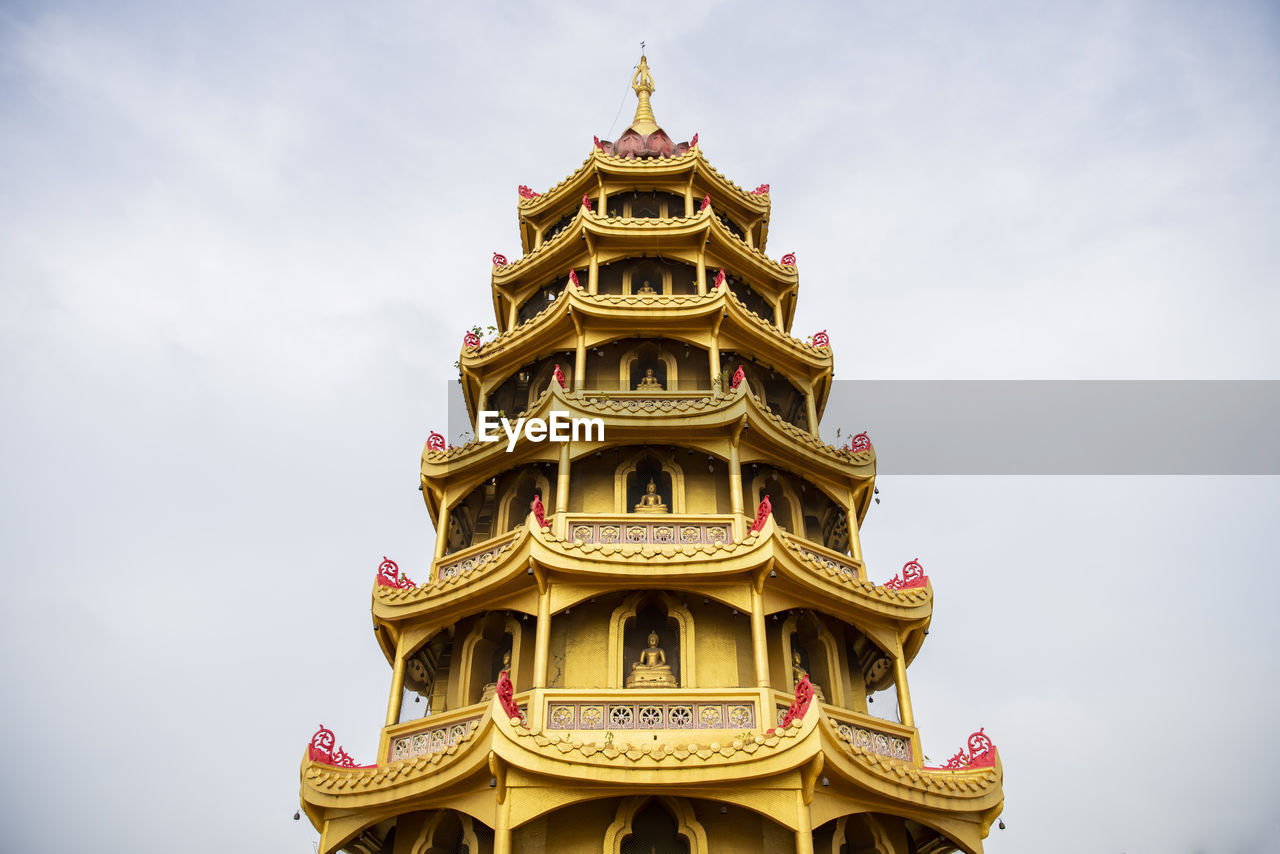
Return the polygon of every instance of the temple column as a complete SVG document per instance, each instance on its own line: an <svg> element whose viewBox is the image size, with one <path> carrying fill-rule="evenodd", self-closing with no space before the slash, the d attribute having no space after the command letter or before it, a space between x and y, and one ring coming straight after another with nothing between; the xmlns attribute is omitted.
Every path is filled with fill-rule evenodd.
<svg viewBox="0 0 1280 854"><path fill-rule="evenodd" d="M707 293L705 260L705 243L698 251L696 266L696 272L697 290L699 295L704 295Z"/></svg>
<svg viewBox="0 0 1280 854"><path fill-rule="evenodd" d="M740 424L731 438L730 449L729 470L731 498L731 512L740 516L744 513L743 502L743 494L741 468L739 457L739 440L742 427Z"/></svg>
<svg viewBox="0 0 1280 854"><path fill-rule="evenodd" d="M555 526L558 534L564 537L566 530L566 522L565 515L568 509L568 503L571 465L570 458L570 442L561 443L557 474L556 500L555 504L556 522Z"/></svg>
<svg viewBox="0 0 1280 854"><path fill-rule="evenodd" d="M585 363L586 359L585 340L585 332L580 329L578 333L576 349L574 387L578 391L582 391L585 387Z"/></svg>
<svg viewBox="0 0 1280 854"><path fill-rule="evenodd" d="M809 392L806 396L807 417L808 421L809 431L814 437L818 436L818 419L816 409L816 405L815 392L811 383Z"/></svg>
<svg viewBox="0 0 1280 854"><path fill-rule="evenodd" d="M494 845L493 850L494 854L512 854L510 819L510 794L508 793L497 806L496 825L494 829Z"/></svg>
<svg viewBox="0 0 1280 854"><path fill-rule="evenodd" d="M796 854L814 854L812 831L812 822L808 806L804 802L803 792L797 790L796 794L797 802L797 827L795 833L796 846L795 846Z"/></svg>
<svg viewBox="0 0 1280 854"><path fill-rule="evenodd" d="M399 715L402 702L406 666L404 644L404 636L402 632L397 641L396 655L393 673L393 677L386 721L386 726L392 726L398 723Z"/></svg>
<svg viewBox="0 0 1280 854"><path fill-rule="evenodd" d="M751 624L753 653L756 675L757 687L763 689L771 688L768 672L767 644L765 618L763 611L762 578L758 584L752 583L752 597ZM762 718L766 710L762 706Z"/></svg>
<svg viewBox="0 0 1280 854"><path fill-rule="evenodd" d="M903 647L899 636L896 646L896 654L894 659L895 677L895 684L901 722L904 726L914 727L914 721L907 682L907 667Z"/></svg>
<svg viewBox="0 0 1280 854"><path fill-rule="evenodd" d="M549 585L545 585L539 594L535 641L534 671L533 678L533 688L545 688L548 658L549 654L549 634L551 618L550 609L550 594Z"/></svg>
<svg viewBox="0 0 1280 854"><path fill-rule="evenodd" d="M593 240L589 234L587 239L589 254L588 285L588 293L595 296L598 292L599 264L598 254Z"/></svg>
<svg viewBox="0 0 1280 854"><path fill-rule="evenodd" d="M435 560L437 561L445 555L449 536L448 524L449 518L446 494L442 493L440 497L436 523L437 540L435 546Z"/></svg>
<svg viewBox="0 0 1280 854"><path fill-rule="evenodd" d="M780 331L784 328L782 304L782 298L779 298L773 305L775 317L775 324Z"/></svg>

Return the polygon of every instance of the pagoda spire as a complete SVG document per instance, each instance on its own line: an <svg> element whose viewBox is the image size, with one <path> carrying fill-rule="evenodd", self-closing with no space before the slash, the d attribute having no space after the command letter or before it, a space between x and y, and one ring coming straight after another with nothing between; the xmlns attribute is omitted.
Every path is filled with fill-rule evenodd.
<svg viewBox="0 0 1280 854"><path fill-rule="evenodd" d="M656 89L646 58L643 54L633 76L632 86L638 98L638 102L634 118L630 127L643 136L647 136L659 129L650 104L650 96Z"/></svg>

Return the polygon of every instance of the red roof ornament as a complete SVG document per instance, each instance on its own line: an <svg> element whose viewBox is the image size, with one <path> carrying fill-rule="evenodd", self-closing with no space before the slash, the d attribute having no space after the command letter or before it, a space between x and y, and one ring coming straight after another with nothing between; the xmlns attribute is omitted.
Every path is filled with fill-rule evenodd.
<svg viewBox="0 0 1280 854"><path fill-rule="evenodd" d="M334 748L335 740L334 733L321 724L317 732L313 736L308 747L308 757L310 761L338 767L353 768L363 768L376 767L371 765L357 765L350 755L341 747Z"/></svg>
<svg viewBox="0 0 1280 854"><path fill-rule="evenodd" d="M905 563L900 574L884 584L887 589L900 590L922 588L928 585L928 577L924 573L921 565L917 558Z"/></svg>
<svg viewBox="0 0 1280 854"><path fill-rule="evenodd" d="M377 585L399 589L411 589L417 586L405 575L401 574L397 563L384 556L377 573Z"/></svg>
<svg viewBox="0 0 1280 854"><path fill-rule="evenodd" d="M586 208L588 212L593 212L592 202L588 194L584 193L582 199L582 205Z"/></svg>
<svg viewBox="0 0 1280 854"><path fill-rule="evenodd" d="M689 144L690 148L694 148L698 146L699 135L695 132L692 137Z"/></svg>
<svg viewBox="0 0 1280 854"><path fill-rule="evenodd" d="M794 721L802 719L806 713L814 695L814 690L806 673L796 685L795 698L781 720L777 729L781 730L786 728Z"/></svg>
<svg viewBox="0 0 1280 854"><path fill-rule="evenodd" d="M526 185L520 185L518 188L518 193L521 198L528 199L534 199L540 197L541 194L534 191Z"/></svg>
<svg viewBox="0 0 1280 854"><path fill-rule="evenodd" d="M605 151L605 146L597 136L593 136L593 139L595 147L602 151Z"/></svg>
<svg viewBox="0 0 1280 854"><path fill-rule="evenodd" d="M514 687L509 677L508 671L503 670L499 675L495 689L495 696L501 707L510 720L518 720L523 722L523 716L514 699Z"/></svg>
<svg viewBox="0 0 1280 854"><path fill-rule="evenodd" d="M751 191L750 195L764 195L770 193L770 186L767 182L758 186L755 190Z"/></svg>
<svg viewBox="0 0 1280 854"><path fill-rule="evenodd" d="M576 287L580 287L580 285L576 270L570 268L569 275L569 283Z"/></svg>
<svg viewBox="0 0 1280 854"><path fill-rule="evenodd" d="M819 347L830 347L830 341L829 336L826 330L823 330L814 334L812 341L812 346L816 348Z"/></svg>
<svg viewBox="0 0 1280 854"><path fill-rule="evenodd" d="M539 494L535 494L531 502L531 510L540 528L548 527L545 515L545 507Z"/></svg>
<svg viewBox="0 0 1280 854"><path fill-rule="evenodd" d="M427 449L431 451L446 451L446 446L445 437L441 434L435 431L431 431L427 443Z"/></svg>
<svg viewBox="0 0 1280 854"><path fill-rule="evenodd" d="M565 376L559 364L556 364L553 371L553 379L563 388L567 388Z"/></svg>
<svg viewBox="0 0 1280 854"><path fill-rule="evenodd" d="M505 255L495 252L494 251L492 259L493 266L498 267L507 266L509 262Z"/></svg>
<svg viewBox="0 0 1280 854"><path fill-rule="evenodd" d="M731 384L731 390L736 390L745 378L745 373L742 366L740 364L732 377Z"/></svg>
<svg viewBox="0 0 1280 854"><path fill-rule="evenodd" d="M996 755L994 745L984 732L985 728L981 728L976 732L971 734L967 739L968 753L963 749L959 751L944 764L941 768L945 770L967 770L971 769L993 767L995 763Z"/></svg>
<svg viewBox="0 0 1280 854"><path fill-rule="evenodd" d="M725 285L726 281L726 275L725 271L722 267L716 275L714 282L714 287L718 288Z"/></svg>
<svg viewBox="0 0 1280 854"><path fill-rule="evenodd" d="M705 210L711 205L711 201L709 193L704 196L699 209L700 211Z"/></svg>
<svg viewBox="0 0 1280 854"><path fill-rule="evenodd" d="M854 453L858 453L870 450L872 448L867 432L864 431L851 438L848 450Z"/></svg>
<svg viewBox="0 0 1280 854"><path fill-rule="evenodd" d="M767 494L762 499L758 506L755 519L748 533L758 532L763 528L772 511L771 502Z"/></svg>
<svg viewBox="0 0 1280 854"><path fill-rule="evenodd" d="M481 340L479 335L473 330L469 330L464 333L463 342L464 349L475 349L481 347Z"/></svg>
<svg viewBox="0 0 1280 854"><path fill-rule="evenodd" d="M796 265L796 256L794 252L788 253L783 256L780 263L784 266L795 267Z"/></svg>

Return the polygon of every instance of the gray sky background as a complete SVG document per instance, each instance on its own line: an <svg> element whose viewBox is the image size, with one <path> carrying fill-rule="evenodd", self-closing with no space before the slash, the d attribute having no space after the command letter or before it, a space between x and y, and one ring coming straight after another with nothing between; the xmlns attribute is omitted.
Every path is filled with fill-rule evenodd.
<svg viewBox="0 0 1280 854"><path fill-rule="evenodd" d="M434 538L415 483L426 432L441 425L463 328L490 322L489 254L518 255L515 186L545 189L577 168L595 135L614 139L634 111L629 79L643 37L656 80L655 115L676 140L698 133L709 160L743 186L772 183L771 256L797 251L803 284L795 334L830 330L840 379L1279 379L1280 15L1268 3L855 3L788 9L772 4L702 2L663 7L389 3L6 3L0 10L0 391L4 414L0 518L5 594L0 600L4 849L30 851L308 851L315 834L292 817L303 746L320 721L361 761L373 761L390 675L370 631L369 589L384 553L421 580ZM1008 831L992 831L988 852L1268 852L1280 831L1270 773L1277 765L1276 477L888 477L863 530L872 576L882 581L919 556L938 594L931 638L909 674L926 753L942 761L983 725L1005 761Z"/></svg>

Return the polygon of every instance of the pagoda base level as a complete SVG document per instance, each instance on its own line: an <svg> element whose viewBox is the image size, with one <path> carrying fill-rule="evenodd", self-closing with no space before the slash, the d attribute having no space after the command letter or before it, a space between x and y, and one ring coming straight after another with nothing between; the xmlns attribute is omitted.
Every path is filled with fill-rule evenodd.
<svg viewBox="0 0 1280 854"><path fill-rule="evenodd" d="M408 854L412 852L466 852L473 854L705 854L758 852L772 854L938 854L966 850L935 830L908 819L877 813L856 813L829 820L816 829L792 828L752 809L711 799L645 795L602 798L562 807L505 832L499 832L466 813L450 809L425 810L396 817L366 829L344 843L340 850L357 854ZM777 788L766 793L779 810L797 814L799 792ZM509 797L538 797L538 789L510 793ZM332 850L333 840L325 840L320 850Z"/></svg>

